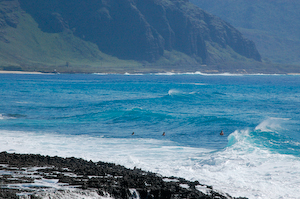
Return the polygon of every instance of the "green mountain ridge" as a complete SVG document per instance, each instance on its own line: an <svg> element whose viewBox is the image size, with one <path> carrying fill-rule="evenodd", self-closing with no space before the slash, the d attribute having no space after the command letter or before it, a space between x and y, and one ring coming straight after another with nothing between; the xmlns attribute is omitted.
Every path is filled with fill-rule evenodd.
<svg viewBox="0 0 300 199"><path fill-rule="evenodd" d="M1 64L4 70L33 70L51 72L55 70L55 69L63 71L85 72L94 71L98 66L102 66L103 71L109 71L111 66L117 66L121 64L126 67L128 65L133 67L139 64L134 61L119 60L118 58L110 56L101 52L95 44L84 41L76 37L68 30L58 33L45 33L39 28L37 22L27 13L21 10L17 1L2 1L1 5L2 11L5 7L8 13L15 18L15 26L11 26L4 23L4 27L0 39L1 44L0 47ZM5 2L7 6L2 6ZM9 19L8 17L4 17L5 19Z"/></svg>
<svg viewBox="0 0 300 199"><path fill-rule="evenodd" d="M85 1L73 0L0 0L0 70L17 70L51 72L55 71L73 73L91 73L95 72L112 73L137 72L164 72L168 71L181 72L207 71L245 73L265 72L272 68L273 72L285 72L290 71L261 62L261 58L253 42L247 39L238 31L229 24L198 8L186 0L151 0L147 1L139 0L89 0Z"/></svg>

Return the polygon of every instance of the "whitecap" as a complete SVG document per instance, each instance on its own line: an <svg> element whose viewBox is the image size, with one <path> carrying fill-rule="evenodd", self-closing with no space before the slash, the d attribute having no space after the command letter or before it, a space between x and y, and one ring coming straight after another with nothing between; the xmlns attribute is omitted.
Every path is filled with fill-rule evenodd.
<svg viewBox="0 0 300 199"><path fill-rule="evenodd" d="M166 72L164 73L153 73L153 75L167 75L165 76L172 75L178 75L178 73L170 72Z"/></svg>
<svg viewBox="0 0 300 199"><path fill-rule="evenodd" d="M201 75L208 76L243 76L246 74L241 74L227 73L201 73Z"/></svg>
<svg viewBox="0 0 300 199"><path fill-rule="evenodd" d="M173 95L183 94L182 93L182 92L176 89L172 89L168 91L168 95L172 96Z"/></svg>
<svg viewBox="0 0 300 199"><path fill-rule="evenodd" d="M300 187L300 182L294 177L300 175L300 158L291 155L279 154L268 150L267 148L259 147L254 144L248 129L243 131L236 131L228 137L229 142L232 142L226 149L212 153L199 159L198 160L194 167L194 172L202 173L203 179L202 183L214 185L214 188L225 191L235 197L242 196L252 199L261 198L296 198L300 193L300 192L296 187Z"/></svg>
<svg viewBox="0 0 300 199"><path fill-rule="evenodd" d="M164 76L173 75L204 75L204 73L197 71L195 72L187 72L183 73L177 72L170 72L156 73L152 73L150 74L157 75L163 75L161 76L166 75Z"/></svg>
<svg viewBox="0 0 300 199"><path fill-rule="evenodd" d="M134 75L145 75L142 73L130 73L126 72L123 74L129 76Z"/></svg>
<svg viewBox="0 0 300 199"><path fill-rule="evenodd" d="M93 73L93 75L108 75L113 73Z"/></svg>
<svg viewBox="0 0 300 199"><path fill-rule="evenodd" d="M281 126L282 122L289 120L291 119L289 118L279 118L271 117L269 118L268 118L263 121L257 126L256 125L255 130L259 130L263 132L273 132L277 130L277 129L281 129L282 128Z"/></svg>
<svg viewBox="0 0 300 199"><path fill-rule="evenodd" d="M207 85L209 84L202 83L193 83L191 84L198 85L202 85L200 86Z"/></svg>
<svg viewBox="0 0 300 199"><path fill-rule="evenodd" d="M14 119L17 119L14 117L8 116L1 114L0 115L0 120Z"/></svg>
<svg viewBox="0 0 300 199"><path fill-rule="evenodd" d="M180 84L187 85L191 85L204 86L209 84L203 83L182 83Z"/></svg>

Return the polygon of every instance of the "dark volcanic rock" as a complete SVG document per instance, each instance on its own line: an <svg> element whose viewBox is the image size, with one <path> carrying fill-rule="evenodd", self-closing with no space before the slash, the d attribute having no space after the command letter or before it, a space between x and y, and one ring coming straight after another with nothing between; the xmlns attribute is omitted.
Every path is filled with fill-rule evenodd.
<svg viewBox="0 0 300 199"><path fill-rule="evenodd" d="M17 199L20 198L16 195L17 191L11 190L0 189L0 199Z"/></svg>
<svg viewBox="0 0 300 199"><path fill-rule="evenodd" d="M208 51L207 42L213 42L225 49L228 45L236 52L245 57L260 61L261 58L253 42L248 40L239 32L227 23L216 17L207 13L194 5L190 4L188 0L88 0L84 1L78 0L19 0L22 8L34 17L43 31L51 33L65 31L72 31L74 35L97 44L100 50L106 53L125 59L144 60L152 62L160 58L164 54L164 50L177 50L195 58L201 63L209 63L213 61Z"/></svg>
<svg viewBox="0 0 300 199"><path fill-rule="evenodd" d="M139 195L141 199L148 199L152 198L161 199L189 198L206 199L217 198L228 199L233 198L227 194L224 195L213 190L211 186L202 185L197 181L191 182L181 178L170 177L167 181L162 177L150 172L146 172L139 169L128 169L122 166L109 163L99 162L96 163L75 158L64 158L35 155L29 154L31 155L10 154L5 152L0 152L0 164L3 164L16 167L12 170L19 168L24 171L26 167L38 167L45 166L42 168L37 170L33 176L42 175L43 178L50 179L58 179L60 182L78 186L82 189L96 189L98 194L102 196L106 195L107 193L117 199L128 199L138 195ZM24 183L35 180L29 179L23 177L16 182L15 179L9 181L10 177L0 176L0 184L2 185L0 189L0 198L17 198L15 194L22 190L3 189L5 184L13 183ZM197 186L201 186L208 190L209 194L203 193L196 188ZM31 196L34 197L34 190L31 190L33 195ZM0 170L4 170L3 166ZM183 188L187 186L190 188Z"/></svg>

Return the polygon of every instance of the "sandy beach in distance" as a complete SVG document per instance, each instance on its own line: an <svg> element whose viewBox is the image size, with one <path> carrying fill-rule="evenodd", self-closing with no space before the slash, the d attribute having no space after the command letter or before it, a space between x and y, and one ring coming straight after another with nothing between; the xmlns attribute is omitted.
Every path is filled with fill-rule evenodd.
<svg viewBox="0 0 300 199"><path fill-rule="evenodd" d="M1 71L0 69L0 74L44 74L46 73L37 72L33 72L19 71Z"/></svg>

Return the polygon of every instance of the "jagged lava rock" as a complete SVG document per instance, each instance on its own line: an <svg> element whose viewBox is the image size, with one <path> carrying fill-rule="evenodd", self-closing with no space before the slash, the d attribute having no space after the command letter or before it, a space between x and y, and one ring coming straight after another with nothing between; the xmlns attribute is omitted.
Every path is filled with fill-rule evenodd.
<svg viewBox="0 0 300 199"><path fill-rule="evenodd" d="M110 163L86 161L87 160L79 159L73 157L67 158L54 157L30 154L12 154L5 152L0 152L0 171L10 166L14 167L10 172L16 171L22 177L22 172L26 172L26 168L35 167L42 167L35 172L34 175L30 175L26 182L30 181L34 182L34 177L50 179L58 179L60 183L66 183L77 187L82 190L96 190L99 195L103 196L107 193L117 199L131 199L135 197L130 191L137 192L141 199L148 199L152 198L163 199L188 198L207 199L215 198L230 199L234 198L226 194L217 192L210 186L201 184L197 181L192 182L181 178L172 177L166 178L154 173L143 171L140 169L128 169L122 166ZM4 188L6 184L14 183L16 182L9 182L10 178L0 175L0 181L1 185L0 192L0 197L18 198L15 195L23 191ZM195 186L201 186L207 188L207 193L200 192ZM27 189L27 193L33 196L40 191L35 190L31 190L31 194ZM7 165L1 169L1 164ZM22 183L24 180L18 180L18 183ZM16 181L16 174L13 181ZM44 188L42 191L45 192Z"/></svg>

